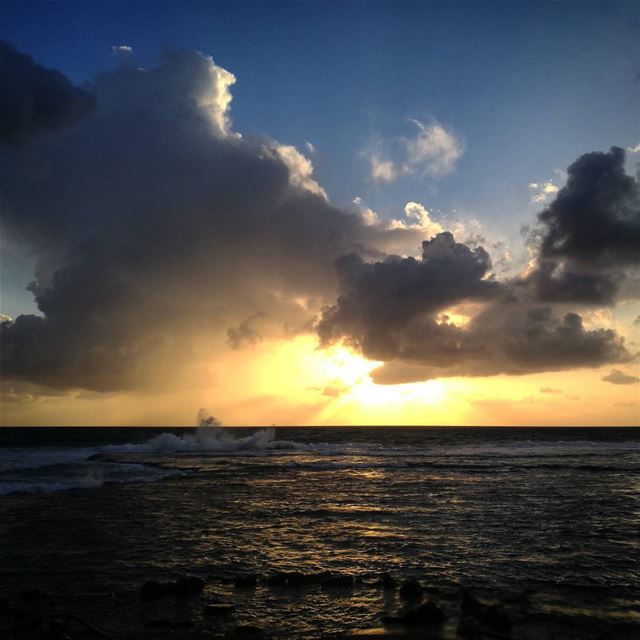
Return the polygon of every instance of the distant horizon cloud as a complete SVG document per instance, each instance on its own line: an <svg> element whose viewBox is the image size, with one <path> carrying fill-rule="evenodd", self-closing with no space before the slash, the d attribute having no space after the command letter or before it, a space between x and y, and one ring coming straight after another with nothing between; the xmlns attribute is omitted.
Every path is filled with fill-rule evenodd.
<svg viewBox="0 0 640 640"><path fill-rule="evenodd" d="M601 378L603 381L618 385L623 385L632 384L640 382L640 377L634 376L617 369L613 369L608 375L606 375Z"/></svg>

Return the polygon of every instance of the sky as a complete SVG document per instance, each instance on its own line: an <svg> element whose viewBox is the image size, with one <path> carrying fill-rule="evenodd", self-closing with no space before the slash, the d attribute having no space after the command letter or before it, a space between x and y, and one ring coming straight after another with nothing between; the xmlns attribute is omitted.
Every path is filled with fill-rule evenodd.
<svg viewBox="0 0 640 640"><path fill-rule="evenodd" d="M476 425L632 425L640 423L640 191L640 11L638 3L522 2L277 2L5 2L0 9L2 258L0 288L1 424L193 425L201 406L227 425L401 424Z"/></svg>

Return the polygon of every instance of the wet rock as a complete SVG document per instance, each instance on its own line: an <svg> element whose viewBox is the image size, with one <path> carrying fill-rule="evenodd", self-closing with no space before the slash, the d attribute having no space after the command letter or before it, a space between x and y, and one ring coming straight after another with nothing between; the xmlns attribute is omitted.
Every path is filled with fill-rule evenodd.
<svg viewBox="0 0 640 640"><path fill-rule="evenodd" d="M324 588L352 588L354 584L354 580L353 576L344 574L334 575L326 578L321 581L321 586Z"/></svg>
<svg viewBox="0 0 640 640"><path fill-rule="evenodd" d="M165 628L169 628L173 626L172 622L168 620L164 619L160 619L156 620L150 620L145 622L145 626L152 628L160 629Z"/></svg>
<svg viewBox="0 0 640 640"><path fill-rule="evenodd" d="M205 605L203 612L205 616L223 616L231 614L235 609L234 605L227 603L213 603Z"/></svg>
<svg viewBox="0 0 640 640"><path fill-rule="evenodd" d="M291 572L287 574L287 582L290 587L299 587L308 586L313 584L317 584L322 578L322 574L305 574L298 572Z"/></svg>
<svg viewBox="0 0 640 640"><path fill-rule="evenodd" d="M192 576L180 578L174 582L167 582L163 583L155 581L147 581L140 587L139 594L140 600L144 601L148 601L168 596L172 596L178 598L187 598L200 593L204 587L204 580Z"/></svg>
<svg viewBox="0 0 640 640"><path fill-rule="evenodd" d="M462 637L471 640L481 640L481 628L479 623L473 616L467 616L462 618L457 628L457 634Z"/></svg>
<svg viewBox="0 0 640 640"><path fill-rule="evenodd" d="M264 633L259 627L252 625L240 625L234 630L233 637L234 638L245 640L256 639L260 639L264 637Z"/></svg>
<svg viewBox="0 0 640 640"><path fill-rule="evenodd" d="M173 628L178 630L181 629L183 630L192 629L196 626L194 622L188 620L184 620L182 621L178 621L173 624Z"/></svg>
<svg viewBox="0 0 640 640"><path fill-rule="evenodd" d="M423 594L423 588L421 584L418 580L414 579L406 579L402 584L400 588L400 595L403 599L408 600L417 600L421 598Z"/></svg>
<svg viewBox="0 0 640 640"><path fill-rule="evenodd" d="M265 582L268 586L277 587L284 587L288 584L288 579L287 574L283 573L276 573L271 575L266 578Z"/></svg>
<svg viewBox="0 0 640 640"><path fill-rule="evenodd" d="M139 594L140 601L148 601L164 597L169 593L168 585L165 583L161 583L154 581L147 581L140 587Z"/></svg>
<svg viewBox="0 0 640 640"><path fill-rule="evenodd" d="M194 576L179 578L176 582L168 584L168 592L176 597L190 597L198 594L203 591L205 584L203 580Z"/></svg>
<svg viewBox="0 0 640 640"><path fill-rule="evenodd" d="M473 617L484 626L499 630L508 630L512 624L506 611L502 608L496 605L489 605L482 602L469 593L464 591L461 603L461 610L465 615Z"/></svg>
<svg viewBox="0 0 640 640"><path fill-rule="evenodd" d="M34 588L20 591L18 595L20 599L26 602L34 603L38 603L42 602L51 598L51 594L45 590L38 587Z"/></svg>
<svg viewBox="0 0 640 640"><path fill-rule="evenodd" d="M251 589L257 587L258 577L256 574L248 574L237 576L234 580L234 587L239 588Z"/></svg>
<svg viewBox="0 0 640 640"><path fill-rule="evenodd" d="M442 610L437 605L429 601L424 603L415 609L410 610L405 613L402 619L403 624L410 626L415 626L439 624L445 621L445 616Z"/></svg>
<svg viewBox="0 0 640 640"><path fill-rule="evenodd" d="M397 581L388 573L384 573L380 578L379 582L383 587L385 589L395 589L397 585Z"/></svg>
<svg viewBox="0 0 640 640"><path fill-rule="evenodd" d="M526 591L515 591L503 594L501 598L502 603L512 605L520 605L525 606L530 604L529 593Z"/></svg>

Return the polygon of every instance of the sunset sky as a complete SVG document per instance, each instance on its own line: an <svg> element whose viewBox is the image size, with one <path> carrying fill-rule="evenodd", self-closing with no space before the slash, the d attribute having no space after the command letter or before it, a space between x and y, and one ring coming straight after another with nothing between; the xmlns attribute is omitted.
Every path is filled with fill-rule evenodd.
<svg viewBox="0 0 640 640"><path fill-rule="evenodd" d="M193 425L202 406L227 425L635 425L640 423L640 9L638 3L411 3L3 2L0 15L0 174L2 234L0 361L3 425Z"/></svg>

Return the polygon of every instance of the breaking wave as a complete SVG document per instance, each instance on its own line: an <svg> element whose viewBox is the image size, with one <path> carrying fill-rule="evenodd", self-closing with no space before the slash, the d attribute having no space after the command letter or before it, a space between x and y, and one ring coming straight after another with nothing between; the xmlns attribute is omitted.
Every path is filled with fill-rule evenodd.
<svg viewBox="0 0 640 640"><path fill-rule="evenodd" d="M232 453L238 451L246 452L251 451L295 451L307 449L306 445L297 442L275 439L275 430L271 428L258 430L246 437L234 437L229 430L218 427L203 426L192 432L182 435L167 433L160 434L143 443L116 445L108 445L101 448L104 453L161 453L165 452L186 453L205 453L209 452Z"/></svg>

